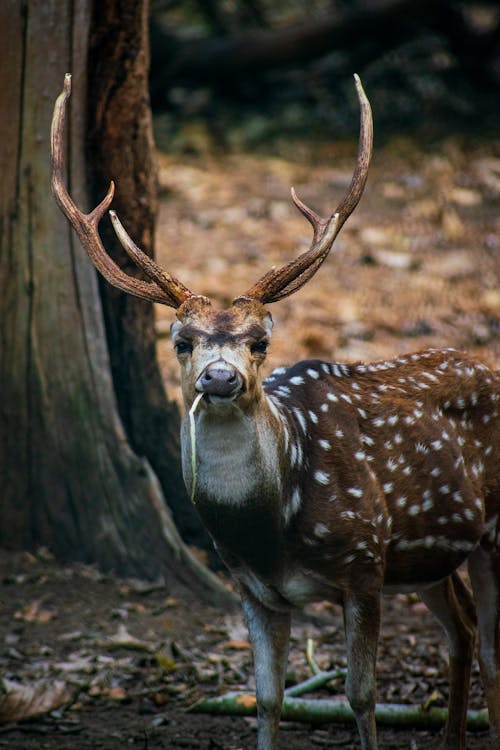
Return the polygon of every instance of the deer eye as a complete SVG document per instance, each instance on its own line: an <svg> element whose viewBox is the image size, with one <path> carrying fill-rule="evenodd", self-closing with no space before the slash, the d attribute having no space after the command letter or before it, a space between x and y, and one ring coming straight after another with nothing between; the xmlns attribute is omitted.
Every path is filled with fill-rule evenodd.
<svg viewBox="0 0 500 750"><path fill-rule="evenodd" d="M193 350L192 344L184 340L180 340L175 343L175 349L178 355L187 354L191 354Z"/></svg>
<svg viewBox="0 0 500 750"><path fill-rule="evenodd" d="M268 347L269 342L265 339L264 339L252 344L250 348L252 353L265 354L266 354Z"/></svg>

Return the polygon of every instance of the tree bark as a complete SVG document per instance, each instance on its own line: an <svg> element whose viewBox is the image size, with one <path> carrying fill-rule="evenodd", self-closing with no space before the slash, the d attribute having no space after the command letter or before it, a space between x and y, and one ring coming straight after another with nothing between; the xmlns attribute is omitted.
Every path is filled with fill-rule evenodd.
<svg viewBox="0 0 500 750"><path fill-rule="evenodd" d="M146 252L153 256L157 199L151 112L148 91L149 45L148 40L148 3L143 0L108 0L104 3L97 0L93 5L88 68L89 112L88 162L90 169L89 177L93 204L97 204L106 192L111 178L117 183L113 206L136 243ZM181 472L179 439L180 421L177 405L167 400L156 357L155 345L154 310L152 305L125 294L99 279L114 387L120 415L134 451L147 458L158 477L165 493L177 527L186 542L211 549L209 538L186 494ZM120 266L132 275L138 271L121 247L110 224L105 221L101 233L106 247Z"/></svg>
<svg viewBox="0 0 500 750"><path fill-rule="evenodd" d="M5 0L0 6L0 43L2 51L0 168L3 182L0 207L0 441L0 544L6 547L32 549L46 544L59 558L94 563L121 574L164 579L170 587L185 586L202 596L225 600L223 588L190 555L179 536L164 501L160 485L147 460L132 451L117 410L95 272L50 194L49 132L53 103L61 88L65 71L73 72L73 88L68 137L68 185L79 206L88 206L83 157L86 126L86 80L90 1L60 3L56 0Z"/></svg>

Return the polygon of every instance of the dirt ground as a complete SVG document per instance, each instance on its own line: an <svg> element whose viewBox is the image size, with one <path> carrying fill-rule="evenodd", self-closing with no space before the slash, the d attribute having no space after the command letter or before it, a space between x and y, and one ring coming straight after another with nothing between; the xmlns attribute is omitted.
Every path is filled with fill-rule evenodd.
<svg viewBox="0 0 500 750"><path fill-rule="evenodd" d="M237 750L255 747L254 720L185 713L199 697L253 687L251 655L240 614L220 612L177 597L159 587L104 576L91 568L60 565L43 549L37 555L4 553L0 557L0 672L16 686L20 701L63 703L56 711L17 724L5 723L0 695L0 746L22 750L103 748ZM428 346L453 346L468 349L500 366L500 215L500 144L461 136L427 144L402 137L378 144L364 199L336 242L335 249L313 281L293 297L271 307L276 325L267 371L307 356L348 360L384 358ZM194 291L211 295L224 305L247 288L273 264L281 264L309 245L309 227L288 200L290 184L318 211L332 212L349 182L355 158L355 143L324 141L277 145L274 154L217 155L205 134L188 153L171 156L159 155L161 198L157 244L157 259ZM442 633L422 604L407 595L386 600L378 663L379 701L445 706L447 693L446 650ZM297 682L311 675L305 655L307 640L313 639L317 661L323 669L345 665L341 611L330 606L317 605L295 619L288 681ZM319 727L290 723L284 725L278 748L359 747L353 727L328 725ZM159 357L170 396L180 400L178 373L167 332L173 311L158 308ZM380 729L380 746L383 750L432 747L439 737L436 732ZM485 707L475 664L470 708ZM485 732L468 735L471 750L489 747ZM343 696L341 679L320 694ZM29 695L27 683L36 685Z"/></svg>
<svg viewBox="0 0 500 750"><path fill-rule="evenodd" d="M19 698L19 710L23 709L22 698L29 702L28 683L39 691L34 700L56 700L60 691L67 691L67 699L56 711L15 724L5 723L5 712L0 695L0 747L22 750L56 749L61 750L121 750L125 747L200 750L246 750L255 746L254 720L187 713L187 709L200 698L253 687L251 654L240 612L225 613L174 597L161 588L135 581L122 581L84 566L64 566L53 561L44 549L37 554L0 554L0 672L12 682L25 687ZM378 665L379 700L384 702L446 705L446 651L440 630L426 609L415 598L399 595L386 600ZM316 660L322 669L346 666L341 610L328 605L315 605L294 619L288 683L295 683L312 675L305 655L307 639L313 639ZM278 748L290 750L318 747L358 748L354 727L284 723ZM432 747L439 733L380 729L380 747L386 750ZM483 697L475 664L470 708L483 708ZM470 750L489 747L485 732L470 734ZM343 696L343 680L337 680L321 696Z"/></svg>

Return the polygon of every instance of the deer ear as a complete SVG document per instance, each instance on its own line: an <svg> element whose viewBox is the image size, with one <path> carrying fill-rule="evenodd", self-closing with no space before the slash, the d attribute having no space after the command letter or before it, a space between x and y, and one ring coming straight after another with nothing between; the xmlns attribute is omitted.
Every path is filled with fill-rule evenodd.
<svg viewBox="0 0 500 750"><path fill-rule="evenodd" d="M263 326L265 329L268 336L271 337L274 325L274 322L271 313L267 312L266 315L263 320Z"/></svg>
<svg viewBox="0 0 500 750"><path fill-rule="evenodd" d="M183 327L183 323L178 320L176 320L171 324L170 329L170 334L172 338L173 340L177 334L182 327Z"/></svg>

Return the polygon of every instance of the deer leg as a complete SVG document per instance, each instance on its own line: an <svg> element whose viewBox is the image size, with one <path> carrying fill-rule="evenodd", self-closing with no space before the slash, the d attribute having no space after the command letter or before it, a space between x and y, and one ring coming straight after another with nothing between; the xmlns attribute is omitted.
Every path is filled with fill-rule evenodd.
<svg viewBox="0 0 500 750"><path fill-rule="evenodd" d="M362 750L377 750L375 715L376 681L376 656L380 623L380 595L360 595L350 592L344 596L344 618L347 646L347 666L346 693L355 717L361 741Z"/></svg>
<svg viewBox="0 0 500 750"><path fill-rule="evenodd" d="M250 637L252 643L256 684L258 723L258 750L273 750L276 744L282 705L287 661L291 618L290 612L284 612L271 610L264 606L248 590L242 592L242 602Z"/></svg>
<svg viewBox="0 0 500 750"><path fill-rule="evenodd" d="M498 549L488 550L480 546L471 555L469 559L469 571L475 597L478 623L479 643L479 664L488 707L491 737L493 750L500 750L500 554Z"/></svg>
<svg viewBox="0 0 500 750"><path fill-rule="evenodd" d="M443 627L447 637L449 648L449 660L450 682L448 706L448 716L442 746L443 750L466 750L466 719L471 671L475 639L475 619L474 606L471 595L458 574L455 573L434 586L418 592L420 597Z"/></svg>

